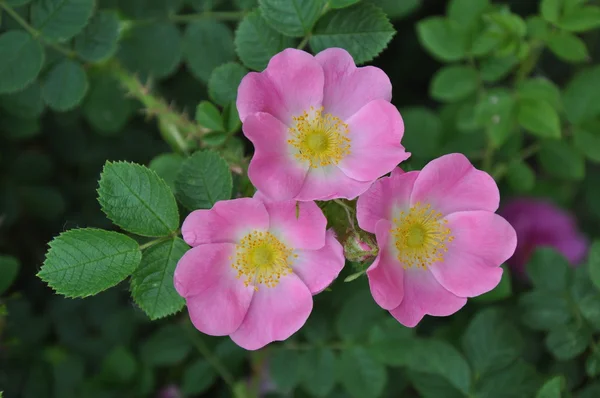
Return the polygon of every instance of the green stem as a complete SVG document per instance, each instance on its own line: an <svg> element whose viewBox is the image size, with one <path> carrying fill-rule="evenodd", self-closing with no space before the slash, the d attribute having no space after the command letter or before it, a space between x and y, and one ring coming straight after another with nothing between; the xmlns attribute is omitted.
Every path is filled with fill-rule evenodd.
<svg viewBox="0 0 600 398"><path fill-rule="evenodd" d="M174 237L170 235L170 236L163 237L152 240L145 243L139 246L140 250L142 251L146 249L155 245L171 239Z"/></svg>
<svg viewBox="0 0 600 398"><path fill-rule="evenodd" d="M310 38L310 34L306 36L305 36L298 46L297 45L297 49L304 49L308 43L308 42Z"/></svg>
<svg viewBox="0 0 600 398"><path fill-rule="evenodd" d="M349 223L353 231L356 231L354 220L355 216L355 212L353 208L346 204L343 200L339 199L334 199L333 201L344 209L347 215Z"/></svg>
<svg viewBox="0 0 600 398"><path fill-rule="evenodd" d="M234 390L235 378L221 362L218 357L214 356L206 344L192 325L189 320L186 320L184 328L188 335L190 340L196 349L215 370L230 388Z"/></svg>
<svg viewBox="0 0 600 398"><path fill-rule="evenodd" d="M493 158L495 149L493 143L491 139L488 134L488 137L486 149L483 157L482 164L482 168L484 171L491 172L491 170L493 162Z"/></svg>
<svg viewBox="0 0 600 398"><path fill-rule="evenodd" d="M543 50L543 43L535 41L531 44L531 48L529 56L525 60L521 65L517 71L515 75L514 83L516 87L530 74L537 64Z"/></svg>

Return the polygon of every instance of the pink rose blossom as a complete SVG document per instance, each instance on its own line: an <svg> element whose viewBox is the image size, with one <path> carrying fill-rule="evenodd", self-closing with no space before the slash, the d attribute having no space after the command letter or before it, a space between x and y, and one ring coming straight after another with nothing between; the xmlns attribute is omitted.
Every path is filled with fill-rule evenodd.
<svg viewBox="0 0 600 398"><path fill-rule="evenodd" d="M301 202L297 213L296 201L268 202L253 197L217 202L211 210L195 210L185 220L182 227L183 238L192 248L180 260L174 273L174 285L179 294L186 299L189 315L196 328L206 334L218 336L229 335L235 343L249 350L258 349L273 341L285 340L303 326L313 308L312 296L322 291L337 277L344 264L343 249L332 231L326 231L326 218L314 202Z"/></svg>
<svg viewBox="0 0 600 398"><path fill-rule="evenodd" d="M565 256L572 265L577 265L585 258L588 248L588 240L580 233L574 218L565 211L544 200L529 198L520 198L507 203L499 212L515 228L518 238L516 252L507 262L518 274L523 275L526 264L535 248L543 246L552 247Z"/></svg>
<svg viewBox="0 0 600 398"><path fill-rule="evenodd" d="M304 201L343 198L351 199L366 191L375 180L390 171L409 156L401 144L404 128L402 119L397 109L390 104L392 88L389 79L382 70L371 66L357 68L348 51L332 47L314 56L301 50L287 49L273 57L264 71L260 73L253 72L244 77L238 89L237 106L245 134L255 146L255 152L249 166L248 175L254 185L272 200L294 200Z"/></svg>
<svg viewBox="0 0 600 398"><path fill-rule="evenodd" d="M499 192L495 181L485 172L475 169L463 154L448 154L432 161L421 170L404 173L396 168L389 177L380 179L358 199L357 216L360 227L369 232L375 233L380 251L374 262L367 271L371 292L376 302L405 326L414 327L425 315L448 316L462 308L469 297L478 296L493 289L500 281L502 273L500 265L512 255L516 246L516 233L507 221L495 213L499 204Z"/></svg>

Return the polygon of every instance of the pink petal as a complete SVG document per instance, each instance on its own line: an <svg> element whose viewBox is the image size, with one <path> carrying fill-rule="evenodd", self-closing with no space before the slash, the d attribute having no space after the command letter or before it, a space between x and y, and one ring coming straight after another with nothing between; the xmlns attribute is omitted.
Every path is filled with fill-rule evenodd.
<svg viewBox="0 0 600 398"><path fill-rule="evenodd" d="M281 341L288 338L303 326L312 310L312 296L306 285L294 273L281 278L278 284L271 288L261 285L254 295L248 312L240 327L230 336L235 343L248 350L256 350L274 341Z"/></svg>
<svg viewBox="0 0 600 398"><path fill-rule="evenodd" d="M347 176L336 166L327 166L309 169L302 188L295 198L300 201L321 200L328 200L338 198L353 199L367 190L373 182L371 181L365 182L357 181Z"/></svg>
<svg viewBox="0 0 600 398"><path fill-rule="evenodd" d="M416 179L419 174L418 170L405 173L399 168L395 168L390 177L385 177L378 180L364 193L358 198L357 205L357 217L360 228L369 232L374 233L377 222L382 219L387 220L393 220L395 213L409 207L410 196Z"/></svg>
<svg viewBox="0 0 600 398"><path fill-rule="evenodd" d="M390 244L390 231L392 224L386 220L381 220L377 223L376 232L377 241L379 248L379 254L367 271L371 293L374 299L378 305L387 310L391 310L399 306L403 299L404 295L404 270L402 265L395 256L394 249Z"/></svg>
<svg viewBox="0 0 600 398"><path fill-rule="evenodd" d="M227 242L234 243L238 243L241 238L252 230L260 230L267 231L269 224L269 216L263 204L260 200L249 198L241 198L230 200L217 202L211 210L196 210L189 214L182 226L182 235L184 240L191 246L195 246L208 243L222 243Z"/></svg>
<svg viewBox="0 0 600 398"><path fill-rule="evenodd" d="M327 220L321 210L315 202L301 202L291 201L273 202L269 201L264 203L270 218L270 224L269 231L279 238L287 246L294 249L301 249L314 250L322 248L325 244L325 237Z"/></svg>
<svg viewBox="0 0 600 398"><path fill-rule="evenodd" d="M403 325L409 327L415 327L424 315L443 316L451 315L461 309L465 304L468 299L459 297L449 292L437 282L430 271L419 268L408 268L404 274L404 298L398 307L389 312Z"/></svg>
<svg viewBox="0 0 600 398"><path fill-rule="evenodd" d="M249 166L248 175L253 184L265 195L274 200L285 200L290 199L297 195L304 183L309 165L298 162L290 151L291 146L287 143L288 135L287 128L279 121L267 113L257 113L247 117L243 127L244 133L254 145L255 151Z"/></svg>
<svg viewBox="0 0 600 398"><path fill-rule="evenodd" d="M235 253L235 245L228 243L199 245L185 253L178 263L174 275L174 284L178 293L186 299L189 315L195 327L202 332L211 335L221 336L230 334L238 329L248 311L254 292L252 286L246 287L242 281L236 278L237 273L231 265L231 258Z"/></svg>
<svg viewBox="0 0 600 398"><path fill-rule="evenodd" d="M312 294L316 294L322 291L333 282L343 268L345 263L343 248L341 244L336 239L334 231L330 229L327 233L326 238L325 246L318 250L301 250L296 252L298 256L294 261L292 267L295 273L308 287Z"/></svg>
<svg viewBox="0 0 600 398"><path fill-rule="evenodd" d="M437 281L445 288L456 295L462 297L475 297L491 290L499 284L502 274L501 264L511 257L515 250L517 241L515 230L506 220L496 214L484 211L455 212L446 218L454 240L448 244L448 252L444 253L444 261L433 264L430 268Z"/></svg>
<svg viewBox="0 0 600 398"><path fill-rule="evenodd" d="M421 170L419 177L415 183L411 199L411 205L418 202L430 204L436 210L445 215L458 211L477 210L485 210L493 212L497 210L499 203L499 193L497 185L490 175L482 171L475 169L464 155L456 153L443 156L432 161Z"/></svg>
<svg viewBox="0 0 600 398"><path fill-rule="evenodd" d="M316 55L316 60L322 65L325 75L323 103L326 112L334 115L344 120L348 118L372 100L381 99L390 102L392 95L392 88L390 80L381 69L371 66L357 68L351 56L347 51L340 48L329 48Z"/></svg>
<svg viewBox="0 0 600 398"><path fill-rule="evenodd" d="M401 144L404 130L403 122L399 112L395 107L385 100L374 100L363 107L348 120L349 132L348 137L351 141L351 153L343 158L339 164L339 168L348 176L359 181L365 181L374 180L389 172L410 156Z"/></svg>
<svg viewBox="0 0 600 398"><path fill-rule="evenodd" d="M292 116L301 114L312 106L318 109L321 105L323 96L324 76L323 69L313 56L306 52L294 49L285 49L271 59L266 69L261 73L252 72L245 76L238 89L237 106L241 121L245 123L248 116L258 112L263 112L271 114L285 124L290 125Z"/></svg>

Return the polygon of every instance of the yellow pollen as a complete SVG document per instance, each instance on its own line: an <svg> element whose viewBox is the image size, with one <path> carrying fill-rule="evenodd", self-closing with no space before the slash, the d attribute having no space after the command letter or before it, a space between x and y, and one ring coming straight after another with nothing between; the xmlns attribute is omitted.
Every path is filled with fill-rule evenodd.
<svg viewBox="0 0 600 398"><path fill-rule="evenodd" d="M237 270L237 278L244 276L245 280L244 282L245 286L253 286L255 290L258 290L258 285L263 284L268 287L273 287L277 285L281 277L292 273L291 261L298 256L293 254L293 250L287 247L269 232L254 231L246 235L236 246L236 255L232 267Z"/></svg>
<svg viewBox="0 0 600 398"><path fill-rule="evenodd" d="M349 131L348 125L344 123L338 118L330 114L323 114L323 106L319 109L311 107L309 111L305 111L302 115L292 118L295 123L293 128L288 129L291 137L287 142L296 149L295 157L302 161L309 161L310 167L314 168L332 165L336 165L346 156L350 154L350 140L347 136Z"/></svg>
<svg viewBox="0 0 600 398"><path fill-rule="evenodd" d="M418 202L406 212L402 211L394 221L395 228L390 231L394 239L398 254L397 258L403 265L404 269L415 267L419 267L425 269L433 263L443 261L444 253L448 250L447 243L452 242L454 238L451 234L451 230L446 226L447 220L442 218L442 214L432 209L429 204L423 205Z"/></svg>

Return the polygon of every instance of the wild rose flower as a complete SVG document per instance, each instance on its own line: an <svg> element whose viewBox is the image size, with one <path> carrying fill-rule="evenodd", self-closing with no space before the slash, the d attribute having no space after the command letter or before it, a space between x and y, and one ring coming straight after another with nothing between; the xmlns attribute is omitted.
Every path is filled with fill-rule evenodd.
<svg viewBox="0 0 600 398"><path fill-rule="evenodd" d="M508 260L508 264L519 274L523 276L526 264L535 248L542 246L552 247L565 256L572 265L577 265L585 258L588 248L588 242L578 229L575 219L565 211L544 200L529 198L520 198L508 202L499 212L516 230L518 242L514 255Z"/></svg>
<svg viewBox="0 0 600 398"><path fill-rule="evenodd" d="M367 271L371 292L376 302L405 326L414 327L425 315L448 316L462 308L469 297L478 296L493 289L500 281L502 274L501 264L513 254L516 246L516 233L507 221L495 213L499 204L499 193L496 183L488 174L473 167L463 154L449 154L434 160L421 170L404 173L396 168L389 177L380 179L365 193L358 198L357 217L361 228L375 234L380 251L374 262Z"/></svg>
<svg viewBox="0 0 600 398"><path fill-rule="evenodd" d="M211 210L195 210L185 220L182 227L183 238L192 248L180 260L174 273L174 284L177 291L186 300L190 318L197 329L206 334L218 336L229 335L235 343L246 349L256 350L273 341L287 339L305 323L312 309L312 295L321 292L337 277L344 264L343 250L332 231L326 231L326 220L322 212L314 202L300 202L298 212L294 201L278 202L264 202L257 198L240 198L216 203Z"/></svg>
<svg viewBox="0 0 600 398"><path fill-rule="evenodd" d="M343 49L334 48L325 50L314 56L301 50L287 49L273 57L264 72L253 72L244 77L238 89L237 106L245 134L254 144L255 152L249 166L248 175L253 184L262 192L273 200L295 199L300 201L353 198L367 190L373 181L390 171L409 156L401 144L404 128L402 119L398 111L390 102L392 89L389 79L383 71L371 66L357 68L350 54Z"/></svg>

